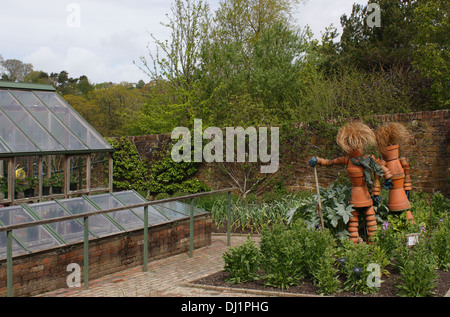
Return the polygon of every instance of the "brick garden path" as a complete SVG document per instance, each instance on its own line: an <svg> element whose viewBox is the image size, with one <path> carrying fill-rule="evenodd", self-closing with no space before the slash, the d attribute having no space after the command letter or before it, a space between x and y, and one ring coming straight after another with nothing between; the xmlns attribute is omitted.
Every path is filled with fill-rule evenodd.
<svg viewBox="0 0 450 317"><path fill-rule="evenodd" d="M205 289L186 285L187 283L216 272L222 270L224 263L222 257L223 253L228 249L226 235L212 235L212 242L210 246L205 247L194 250L192 259L185 253L154 261L148 263L148 271L143 273L141 265L136 267L112 274L90 281L88 290L85 290L83 285L78 288L65 288L38 295L42 297L150 297L181 296L186 297L217 296L238 297L249 296L255 297L259 295L231 291L227 289ZM245 241L246 236L238 235L232 235L231 240L231 246L240 245ZM268 294L261 294L261 296L268 296Z"/></svg>

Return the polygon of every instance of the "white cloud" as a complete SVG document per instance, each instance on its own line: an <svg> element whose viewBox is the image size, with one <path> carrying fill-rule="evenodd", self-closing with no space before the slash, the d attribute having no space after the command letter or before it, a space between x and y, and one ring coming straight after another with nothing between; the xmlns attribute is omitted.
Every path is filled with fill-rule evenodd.
<svg viewBox="0 0 450 317"><path fill-rule="evenodd" d="M50 73L66 70L72 78L85 75L94 83L106 81L119 82L123 81L136 82L141 79L148 80L148 78L132 61L139 61L139 56L147 56L147 44L152 43L149 33L153 34L159 39L167 39L170 31L159 23L167 21L166 13L170 15L171 0L129 0L125 1L113 0L47 0L43 1L27 0L16 0L14 1L3 1L0 13L0 40L2 44L0 54L6 59L13 58L32 63L35 70L42 70ZM301 4L295 17L299 26L304 27L307 23L311 26L316 38L320 38L320 32L332 23L340 29L339 17L345 13L350 14L353 2L366 4L367 0L310 0L305 4ZM66 10L70 3L78 3L80 10L80 27L71 27L66 21L71 12ZM218 0L207 0L213 12L217 7Z"/></svg>

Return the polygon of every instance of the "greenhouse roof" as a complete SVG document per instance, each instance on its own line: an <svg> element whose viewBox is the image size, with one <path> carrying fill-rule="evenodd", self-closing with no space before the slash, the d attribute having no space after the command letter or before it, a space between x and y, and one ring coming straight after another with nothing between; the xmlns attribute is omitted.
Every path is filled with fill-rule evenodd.
<svg viewBox="0 0 450 317"><path fill-rule="evenodd" d="M37 221L45 219L59 218L71 215L145 203L146 199L133 190L118 192L49 201L31 204L26 204L0 208L0 227ZM37 252L56 247L82 242L84 237L83 217L70 220L66 220L49 224L39 225L13 230L12 252L13 256ZM127 209L108 213L94 215L89 217L89 232L90 238L98 238L118 233L144 228L144 207ZM189 218L191 205L178 201L172 201L148 206L148 226L153 226L182 219ZM0 259L6 258L6 233L0 233ZM205 210L195 207L194 215L205 214Z"/></svg>
<svg viewBox="0 0 450 317"><path fill-rule="evenodd" d="M79 115L57 92L52 85L28 84L0 81L0 157L34 155L103 152L113 152L112 146Z"/></svg>

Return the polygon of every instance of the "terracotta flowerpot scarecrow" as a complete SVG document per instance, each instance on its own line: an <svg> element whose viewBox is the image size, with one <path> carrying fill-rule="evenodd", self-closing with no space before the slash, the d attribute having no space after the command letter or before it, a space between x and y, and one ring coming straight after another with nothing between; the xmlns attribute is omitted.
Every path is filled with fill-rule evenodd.
<svg viewBox="0 0 450 317"><path fill-rule="evenodd" d="M383 175L386 179L391 175L384 175L384 173L390 174L387 168L380 166L372 155L363 155L367 146L376 144L376 140L374 132L366 125L360 122L352 122L342 127L338 132L336 139L337 143L348 155L331 160L315 157L309 160L309 165L313 167L317 164L325 166L338 165L347 165L347 171L352 184L351 198L350 202L353 206L352 216L349 220L348 225L348 230L350 233L350 240L357 244L359 239L358 227L359 225L359 213L365 213L368 241L369 242L377 228L377 225L373 203L369 189L371 185L373 195L379 195L380 191L380 183L379 178Z"/></svg>
<svg viewBox="0 0 450 317"><path fill-rule="evenodd" d="M399 157L399 149L400 145L410 141L411 135L407 129L402 124L394 122L391 122L376 129L375 133L379 150L382 156L383 160L380 164L386 165L392 175L389 181L385 182L384 188L389 188L388 208L392 212L403 212L407 209L406 218L410 220L414 219L410 210L411 206L409 199L410 192L412 189L410 174L410 167L405 157Z"/></svg>

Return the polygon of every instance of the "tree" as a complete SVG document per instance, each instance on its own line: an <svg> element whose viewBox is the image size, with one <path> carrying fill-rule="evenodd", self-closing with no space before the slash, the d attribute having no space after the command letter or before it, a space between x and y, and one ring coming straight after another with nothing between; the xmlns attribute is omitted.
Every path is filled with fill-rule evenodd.
<svg viewBox="0 0 450 317"><path fill-rule="evenodd" d="M100 133L105 136L119 136L127 134L128 125L135 120L139 113L143 102L143 98L138 89L129 89L130 87L126 85L118 84L120 85L114 85L108 88L98 89L94 90L89 93L89 98L90 102L98 107L99 116L95 120L95 126Z"/></svg>
<svg viewBox="0 0 450 317"><path fill-rule="evenodd" d="M243 43L244 49L256 41L264 32L275 24L280 23L286 24L292 20L292 14L296 5L301 1L297 0L231 0L229 1L222 1L215 15L215 31L218 41L227 43L235 41Z"/></svg>
<svg viewBox="0 0 450 317"><path fill-rule="evenodd" d="M416 46L416 49L413 54L413 63L420 71L422 75L428 79L432 80L431 89L431 98L433 99L435 108L447 108L450 104L449 98L450 68L450 57L449 53L450 33L450 25L449 18L450 6L448 1L440 0L431 0L429 1L423 1L419 3L415 10L417 29L417 35L413 41Z"/></svg>
<svg viewBox="0 0 450 317"><path fill-rule="evenodd" d="M3 79L15 82L23 82L26 75L33 71L33 65L29 63L23 63L22 61L15 59L10 59L6 60L0 59L1 65L4 69L2 76L2 80Z"/></svg>
<svg viewBox="0 0 450 317"><path fill-rule="evenodd" d="M376 2L380 7L380 27L372 27L368 25L367 20L369 14L367 5L353 4L352 13L348 18L345 13L341 18L341 23L343 30L340 42L340 52L339 56L344 63L362 69L371 71L381 69L388 70L395 67L406 69L411 66L413 46L412 42L416 35L416 29L414 26L414 10L417 6L419 0L380 0Z"/></svg>
<svg viewBox="0 0 450 317"><path fill-rule="evenodd" d="M62 96L67 102L69 104L88 122L99 132L101 127L99 124L102 115L101 115L99 107L90 101L83 97L78 95L69 94Z"/></svg>
<svg viewBox="0 0 450 317"><path fill-rule="evenodd" d="M50 79L48 73L47 73L43 71L32 71L25 76L23 81L29 83L49 84L50 84Z"/></svg>
<svg viewBox="0 0 450 317"><path fill-rule="evenodd" d="M149 49L149 60L143 56L140 59L142 63L141 69L149 76L151 80L159 80L163 79L168 81L173 85L178 88L189 90L195 75L196 67L199 62L199 57L200 49L204 40L208 36L209 16L209 6L201 0L176 0L171 8L172 14L168 23L162 25L170 29L171 33L170 40L164 41L157 39L152 35L151 36L157 47L156 57Z"/></svg>

